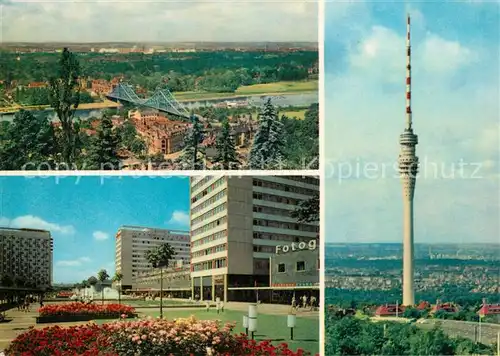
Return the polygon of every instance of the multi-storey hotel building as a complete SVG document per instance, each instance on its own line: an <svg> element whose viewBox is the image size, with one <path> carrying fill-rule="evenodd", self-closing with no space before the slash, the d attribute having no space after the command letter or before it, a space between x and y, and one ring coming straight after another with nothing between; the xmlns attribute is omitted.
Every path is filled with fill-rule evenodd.
<svg viewBox="0 0 500 356"><path fill-rule="evenodd" d="M138 276L151 271L152 267L145 258L145 252L162 244L167 243L173 248L176 253L174 260L180 261L184 264L189 264L190 260L190 237L188 231L160 229L134 226L122 226L118 231L116 235L115 252L115 261L116 271L123 274L123 278L121 282L121 289L131 289L134 283L134 279Z"/></svg>
<svg viewBox="0 0 500 356"><path fill-rule="evenodd" d="M22 281L25 287L44 289L51 287L52 283L53 261L53 240L50 232L45 230L29 229L0 228L0 275L6 275L10 277L15 281Z"/></svg>
<svg viewBox="0 0 500 356"><path fill-rule="evenodd" d="M319 179L312 177L278 176L268 177L229 177L191 177L190 189L191 205L190 209L191 231L191 272L192 294L194 298L211 299L218 297L226 301L232 288L270 286L270 258L275 254L276 246L310 241L319 237L319 222L301 223L291 217L292 211L296 210L300 202L319 194Z"/></svg>

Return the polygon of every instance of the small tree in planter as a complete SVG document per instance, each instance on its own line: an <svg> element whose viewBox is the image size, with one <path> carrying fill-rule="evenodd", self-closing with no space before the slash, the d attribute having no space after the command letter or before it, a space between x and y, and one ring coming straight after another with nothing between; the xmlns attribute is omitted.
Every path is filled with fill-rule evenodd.
<svg viewBox="0 0 500 356"><path fill-rule="evenodd" d="M109 275L105 269L102 269L98 272L97 277L101 285L101 299L103 305L104 303L104 289L103 284L109 277Z"/></svg>
<svg viewBox="0 0 500 356"><path fill-rule="evenodd" d="M118 303L121 304L121 282L123 278L123 274L120 272L115 272L115 274L112 279L113 283L117 283L118 299Z"/></svg>
<svg viewBox="0 0 500 356"><path fill-rule="evenodd" d="M146 251L145 256L147 261L151 264L153 268L160 268L160 318L163 318L163 268L167 268L169 266L169 262L176 254L176 253L170 244L166 243L150 250Z"/></svg>
<svg viewBox="0 0 500 356"><path fill-rule="evenodd" d="M91 276L87 281L89 285L90 286L94 288L95 288L96 284L97 286L98 281L96 277L95 276Z"/></svg>

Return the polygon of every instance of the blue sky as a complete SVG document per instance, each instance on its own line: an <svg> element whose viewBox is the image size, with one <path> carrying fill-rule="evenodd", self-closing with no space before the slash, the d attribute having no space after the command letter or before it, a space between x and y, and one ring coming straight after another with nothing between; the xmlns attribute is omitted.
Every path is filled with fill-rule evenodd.
<svg viewBox="0 0 500 356"><path fill-rule="evenodd" d="M2 18L2 41L13 42L65 41L76 42L98 42L115 41L130 42L157 41L161 42L182 41L318 41L318 6L316 1L293 0L277 1L247 0L243 1L211 0L193 0L185 1L163 0L135 0L130 2L117 0L102 1L74 0L59 0L55 1L39 0L0 0L0 6L3 5Z"/></svg>
<svg viewBox="0 0 500 356"><path fill-rule="evenodd" d="M100 268L105 268L111 276L114 272L115 234L121 225L131 225L176 229L189 229L189 180L181 177L58 177L1 177L0 182L1 195L0 226L49 229L54 237L54 282L67 282L80 281L96 273Z"/></svg>
<svg viewBox="0 0 500 356"><path fill-rule="evenodd" d="M415 203L415 242L498 242L500 238L499 129L499 4L487 1L453 2L355 2L326 2L325 38L327 163L326 202L326 240L330 242L398 242L402 240L402 190L394 165L399 153L398 139L405 123L405 51L406 12L412 15L412 104L414 128L419 137L417 152L421 162L421 175L417 181Z"/></svg>

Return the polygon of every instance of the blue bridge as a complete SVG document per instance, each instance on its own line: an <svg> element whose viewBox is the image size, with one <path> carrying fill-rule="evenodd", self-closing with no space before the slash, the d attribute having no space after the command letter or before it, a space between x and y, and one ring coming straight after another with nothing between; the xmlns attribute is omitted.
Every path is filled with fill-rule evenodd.
<svg viewBox="0 0 500 356"><path fill-rule="evenodd" d="M190 115L186 108L175 99L168 89L157 89L151 97L143 99L138 96L131 85L125 83L121 83L113 89L106 97L111 100L131 103L139 106L151 108L163 112L180 117L186 118L190 118Z"/></svg>

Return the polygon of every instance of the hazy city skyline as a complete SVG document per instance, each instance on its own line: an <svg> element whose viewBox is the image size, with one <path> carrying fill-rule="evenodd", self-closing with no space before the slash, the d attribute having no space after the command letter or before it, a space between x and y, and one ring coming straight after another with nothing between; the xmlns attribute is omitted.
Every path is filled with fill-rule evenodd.
<svg viewBox="0 0 500 356"><path fill-rule="evenodd" d="M115 270L115 235L121 225L134 225L159 228L189 230L189 180L178 177L139 177L52 177L48 178L2 177L0 181L1 200L0 219L0 226L18 228L34 228L50 230L54 241L54 283L69 282L77 282L96 274L100 268L105 268L111 276Z"/></svg>
<svg viewBox="0 0 500 356"><path fill-rule="evenodd" d="M200 0L192 1L156 1L140 0L131 2L111 1L104 2L63 0L55 2L34 0L29 2L13 0L1 0L0 5L2 9L2 42L71 42L75 43L90 42L148 42L209 41L214 42L237 41L305 41L318 42L318 2L308 2L297 0L274 2L253 1L237 2ZM62 31L65 27L69 31Z"/></svg>
<svg viewBox="0 0 500 356"><path fill-rule="evenodd" d="M415 203L415 243L436 243L497 242L499 233L499 192L498 57L498 20L496 4L489 3L417 4L357 3L341 4L327 2L326 7L325 52L326 118L326 130L329 134L326 149L326 203L326 241L331 242L402 242L402 187L395 167L399 152L399 135L405 126L406 14L412 15L412 103L414 127L419 136L418 155L421 162L421 175L417 180ZM339 182L338 170L341 164L346 175L349 164L354 172ZM456 171L453 178L451 173L453 166ZM465 163L460 172L460 161Z"/></svg>

